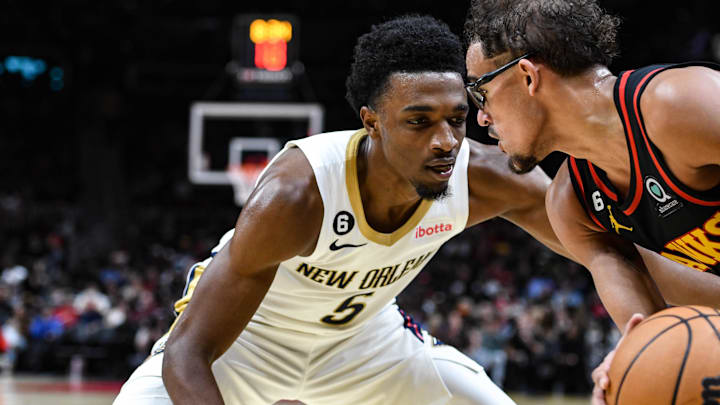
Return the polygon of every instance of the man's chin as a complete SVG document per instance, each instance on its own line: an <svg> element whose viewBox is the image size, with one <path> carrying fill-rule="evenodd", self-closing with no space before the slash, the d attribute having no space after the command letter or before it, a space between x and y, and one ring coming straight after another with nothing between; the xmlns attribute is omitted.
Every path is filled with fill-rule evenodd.
<svg viewBox="0 0 720 405"><path fill-rule="evenodd" d="M447 182L439 185L430 185L418 183L415 183L414 186L417 193L420 197L426 200L431 200L438 201L450 196L451 194L449 186Z"/></svg>
<svg viewBox="0 0 720 405"><path fill-rule="evenodd" d="M537 166L538 162L536 158L532 156L527 156L511 155L508 160L508 166L513 173L519 174L523 174L527 173L531 171Z"/></svg>

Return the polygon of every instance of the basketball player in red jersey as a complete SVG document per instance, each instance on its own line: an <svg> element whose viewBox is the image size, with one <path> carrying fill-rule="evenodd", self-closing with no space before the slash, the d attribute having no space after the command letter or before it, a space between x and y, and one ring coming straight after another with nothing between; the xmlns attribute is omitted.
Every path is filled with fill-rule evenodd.
<svg viewBox="0 0 720 405"><path fill-rule="evenodd" d="M650 66L613 75L606 67L617 53L616 32L620 20L605 13L593 0L474 0L466 22L468 94L479 108L477 119L510 157L510 168L519 173L528 171L552 151L562 151L571 156L559 171L548 192L546 206L555 232L571 254L590 270L600 297L617 325L626 325L626 332L644 317L670 305L696 304L720 308L720 122L720 66L704 63ZM603 404L603 396L611 354L593 374L593 402Z"/></svg>

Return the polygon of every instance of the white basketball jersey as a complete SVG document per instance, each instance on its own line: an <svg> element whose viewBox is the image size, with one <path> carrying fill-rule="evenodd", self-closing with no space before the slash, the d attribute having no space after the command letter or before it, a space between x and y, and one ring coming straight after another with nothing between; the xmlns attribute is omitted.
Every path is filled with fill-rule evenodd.
<svg viewBox="0 0 720 405"><path fill-rule="evenodd" d="M411 282L445 242L465 228L468 215L468 192L467 171L470 147L465 139L462 144L449 183L450 196L438 201L423 200L406 223L391 233L380 233L366 222L358 185L356 158L360 140L367 135L365 130L327 133L289 142L278 156L290 148L297 147L303 152L312 167L323 202L324 216L316 248L310 256L297 256L281 263L272 284L253 318L257 322L308 333L326 335L355 330L393 302L395 297ZM222 239L215 252L231 238L231 230ZM189 275L188 284L192 290L193 284Z"/></svg>

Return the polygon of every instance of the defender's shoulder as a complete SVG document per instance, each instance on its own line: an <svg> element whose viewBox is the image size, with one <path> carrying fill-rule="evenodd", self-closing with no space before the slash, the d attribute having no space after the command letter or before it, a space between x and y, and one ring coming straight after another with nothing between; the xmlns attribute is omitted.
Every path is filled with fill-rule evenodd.
<svg viewBox="0 0 720 405"><path fill-rule="evenodd" d="M260 237L266 234L278 241L282 241L283 247L275 249L283 260L299 254L308 254L312 252L322 224L324 209L322 197L312 168L303 152L298 148L288 148L268 168L249 197L238 219L236 229L251 230L250 234Z"/></svg>
<svg viewBox="0 0 720 405"><path fill-rule="evenodd" d="M689 66L680 68L669 69L660 73L648 83L640 101L643 120L647 129L647 135L662 151L680 157L688 166L699 166L718 163L717 155L720 150L720 100L717 96L720 92L720 71L703 66Z"/></svg>
<svg viewBox="0 0 720 405"><path fill-rule="evenodd" d="M669 122L685 118L677 115L678 109L692 111L693 108L710 104L718 104L714 101L720 89L720 71L704 66L686 66L662 71L648 83L641 99L641 107L644 117Z"/></svg>
<svg viewBox="0 0 720 405"><path fill-rule="evenodd" d="M259 180L257 185L249 197L247 205L258 204L262 206L281 205L287 208L292 207L293 211L316 212L322 212L322 200L315 175L312 167L305 154L298 147L291 147L282 153L273 164L268 167Z"/></svg>

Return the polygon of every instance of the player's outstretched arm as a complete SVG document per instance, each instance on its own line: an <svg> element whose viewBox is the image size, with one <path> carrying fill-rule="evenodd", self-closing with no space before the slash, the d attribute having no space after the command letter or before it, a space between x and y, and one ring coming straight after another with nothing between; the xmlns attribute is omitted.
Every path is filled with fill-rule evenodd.
<svg viewBox="0 0 720 405"><path fill-rule="evenodd" d="M547 194L547 207L549 219L558 237L574 257L591 272L596 289L605 307L618 327L624 326L635 312L647 316L666 307L665 303L634 245L608 232L603 232L588 216L574 193L569 175L568 167L565 163L558 172Z"/></svg>
<svg viewBox="0 0 720 405"><path fill-rule="evenodd" d="M549 178L539 167L526 174L520 175L514 173L509 169L507 156L495 146L484 145L470 139L470 163L468 171L470 210L468 224L470 226L498 216L505 218L522 228L555 252L572 259L571 255L561 244L550 225L545 207L545 195L550 182Z"/></svg>
<svg viewBox="0 0 720 405"><path fill-rule="evenodd" d="M294 256L311 254L314 249L322 222L323 205L316 181L309 163L299 149L291 149L283 154L265 173L238 218L233 237L212 260L200 279L189 305L181 315L167 342L162 369L163 382L174 404L222 404L223 400L211 371L211 364L228 349L250 320L273 281L279 263Z"/></svg>

